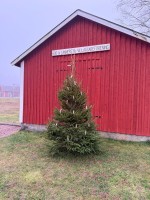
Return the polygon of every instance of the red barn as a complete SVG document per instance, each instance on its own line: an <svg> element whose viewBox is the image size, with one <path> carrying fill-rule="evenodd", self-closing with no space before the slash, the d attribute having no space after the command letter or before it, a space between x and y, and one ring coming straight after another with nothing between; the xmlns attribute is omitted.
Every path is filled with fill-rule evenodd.
<svg viewBox="0 0 150 200"><path fill-rule="evenodd" d="M58 106L57 94L66 76L70 71L69 64L71 60L71 54L75 54L76 64L76 77L82 84L83 89L87 93L89 104L93 104L93 116L98 124L98 128L103 136L121 139L132 140L150 140L150 37L136 32L132 30L103 19L80 10L77 10L28 49L13 61L12 64L21 68L21 89L20 112L20 122L31 128L40 128L48 122L48 118L52 118L54 108Z"/></svg>

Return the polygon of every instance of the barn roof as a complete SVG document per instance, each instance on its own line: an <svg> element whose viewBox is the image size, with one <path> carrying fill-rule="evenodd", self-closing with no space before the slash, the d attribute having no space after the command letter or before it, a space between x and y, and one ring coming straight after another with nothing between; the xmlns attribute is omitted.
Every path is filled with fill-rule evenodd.
<svg viewBox="0 0 150 200"><path fill-rule="evenodd" d="M150 37L146 35L140 33L133 30L117 24L109 21L105 19L101 18L86 12L78 9L74 12L68 17L54 28L39 40L24 52L14 60L10 63L13 65L14 65L18 66L23 59L31 52L41 44L49 38L59 30L73 19L78 16L80 16L95 22L103 25L109 27L118 31L126 34L144 41L150 43Z"/></svg>

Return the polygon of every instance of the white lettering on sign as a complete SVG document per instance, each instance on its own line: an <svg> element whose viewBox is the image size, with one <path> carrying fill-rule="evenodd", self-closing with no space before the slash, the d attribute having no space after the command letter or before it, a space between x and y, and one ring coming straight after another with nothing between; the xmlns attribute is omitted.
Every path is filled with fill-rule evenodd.
<svg viewBox="0 0 150 200"><path fill-rule="evenodd" d="M56 50L52 50L52 56L59 56L64 55L77 54L84 53L93 52L102 51L106 51L110 50L110 44L99 44L101 45L87 46L74 48L62 49Z"/></svg>

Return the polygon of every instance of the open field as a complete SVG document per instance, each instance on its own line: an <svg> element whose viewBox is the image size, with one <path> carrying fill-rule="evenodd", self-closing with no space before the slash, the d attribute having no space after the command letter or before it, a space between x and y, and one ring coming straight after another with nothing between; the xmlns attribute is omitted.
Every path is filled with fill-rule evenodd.
<svg viewBox="0 0 150 200"><path fill-rule="evenodd" d="M138 143L115 141L107 139L101 139L101 148L102 152L98 155L95 156L79 157L74 158L68 155L67 157L50 157L47 145L51 143L46 138L46 134L26 132L21 132L6 138L0 139L0 199L5 200L7 199L12 200L84 200L146 200L150 199L150 143Z"/></svg>
<svg viewBox="0 0 150 200"><path fill-rule="evenodd" d="M19 98L0 98L0 122L9 123L19 123Z"/></svg>

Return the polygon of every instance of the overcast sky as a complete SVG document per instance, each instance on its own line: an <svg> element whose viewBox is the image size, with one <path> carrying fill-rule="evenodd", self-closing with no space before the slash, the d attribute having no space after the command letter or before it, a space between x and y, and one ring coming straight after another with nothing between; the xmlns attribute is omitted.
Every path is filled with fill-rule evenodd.
<svg viewBox="0 0 150 200"><path fill-rule="evenodd" d="M118 23L119 15L117 11L116 4L116 0L0 0L0 84L7 85L19 85L20 81L20 68L11 66L10 62L13 60L44 35L73 12L78 9L81 9L85 11L98 16L109 20Z"/></svg>

